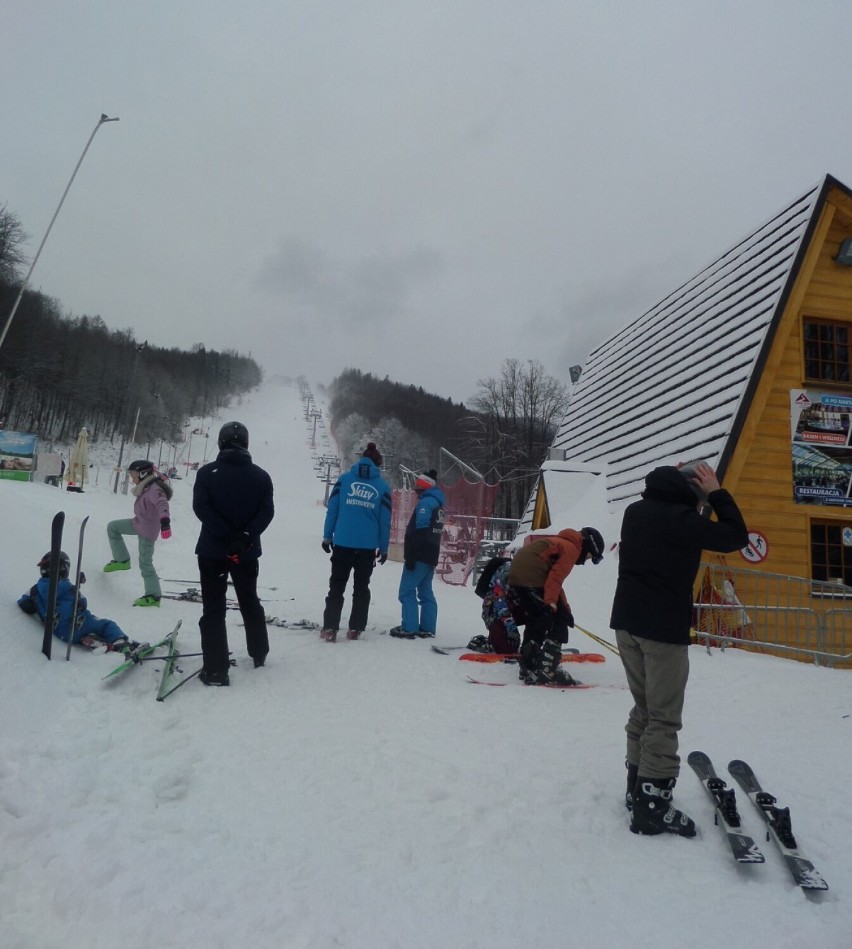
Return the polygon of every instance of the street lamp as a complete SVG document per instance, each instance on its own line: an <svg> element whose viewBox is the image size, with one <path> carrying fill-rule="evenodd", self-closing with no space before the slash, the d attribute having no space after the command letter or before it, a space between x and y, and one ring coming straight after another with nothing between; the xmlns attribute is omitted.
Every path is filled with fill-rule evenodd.
<svg viewBox="0 0 852 949"><path fill-rule="evenodd" d="M69 180L42 240L34 257L13 306L0 335L0 348L4 342L14 316L29 282L34 269L56 219L79 169L85 157L95 135L103 123L119 121L118 117L109 118L106 114L102 114L90 136Z"/></svg>

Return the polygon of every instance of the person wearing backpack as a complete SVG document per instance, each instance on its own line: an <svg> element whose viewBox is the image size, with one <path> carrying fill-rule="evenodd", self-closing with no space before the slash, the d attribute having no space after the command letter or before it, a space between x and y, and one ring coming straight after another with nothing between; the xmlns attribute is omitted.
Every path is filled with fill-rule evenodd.
<svg viewBox="0 0 852 949"><path fill-rule="evenodd" d="M521 636L518 626L525 624L526 618L515 596L509 587L508 578L512 560L506 557L498 556L492 558L486 563L475 587L475 593L483 600L481 616L488 631L488 637L480 635L473 637L468 644L468 648L474 651L513 655L520 652Z"/></svg>

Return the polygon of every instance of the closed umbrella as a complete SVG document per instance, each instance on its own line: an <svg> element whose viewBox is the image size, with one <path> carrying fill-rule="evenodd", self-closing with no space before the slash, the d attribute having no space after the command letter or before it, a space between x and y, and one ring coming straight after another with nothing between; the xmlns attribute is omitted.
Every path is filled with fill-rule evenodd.
<svg viewBox="0 0 852 949"><path fill-rule="evenodd" d="M87 479L88 465L88 454L87 431L84 426L80 431L71 453L68 475L68 488L72 490L81 490Z"/></svg>

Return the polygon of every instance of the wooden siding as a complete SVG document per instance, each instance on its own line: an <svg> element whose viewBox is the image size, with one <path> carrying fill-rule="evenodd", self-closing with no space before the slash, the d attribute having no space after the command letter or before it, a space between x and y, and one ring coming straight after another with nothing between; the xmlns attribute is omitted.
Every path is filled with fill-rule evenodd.
<svg viewBox="0 0 852 949"><path fill-rule="evenodd" d="M852 324L852 268L837 265L833 259L842 240L852 234L852 203L844 192L830 189L771 345L749 412L723 483L735 495L750 529L762 531L767 537L770 555L759 567L765 571L807 578L811 576L810 547L810 527L812 520L852 521L852 510L817 504L798 504L793 500L790 389L809 388L804 378L803 319L816 316ZM839 392L850 392L851 385L833 387L825 382L810 387L821 390L837 388Z"/></svg>

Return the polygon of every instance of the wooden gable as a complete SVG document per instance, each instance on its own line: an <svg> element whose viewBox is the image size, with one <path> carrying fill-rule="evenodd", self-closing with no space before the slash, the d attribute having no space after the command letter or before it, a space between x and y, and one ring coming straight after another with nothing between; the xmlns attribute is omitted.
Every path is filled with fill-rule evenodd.
<svg viewBox="0 0 852 949"><path fill-rule="evenodd" d="M562 451L567 461L606 465L608 501L626 503L640 495L645 473L656 465L701 458L724 469L754 393L754 370L765 357L768 334L777 325L829 188L844 187L830 178L807 192L633 322L598 346L590 355L552 448Z"/></svg>

